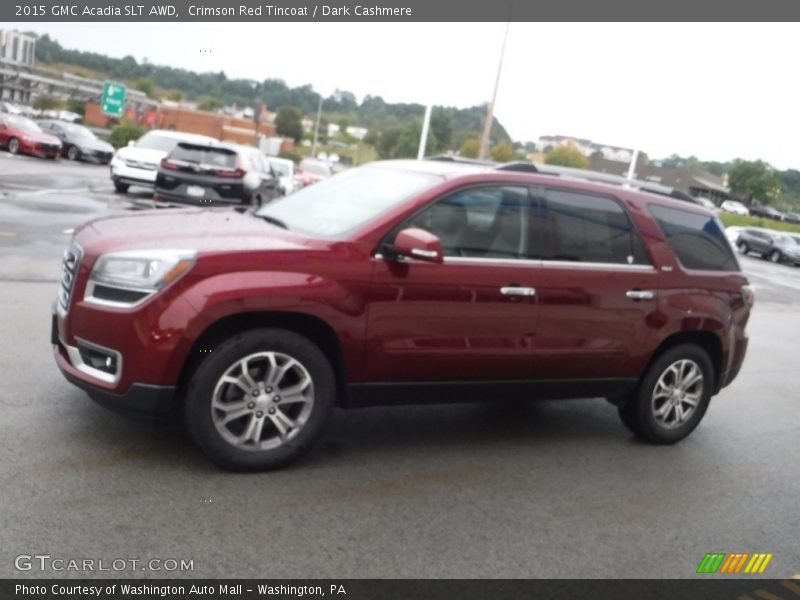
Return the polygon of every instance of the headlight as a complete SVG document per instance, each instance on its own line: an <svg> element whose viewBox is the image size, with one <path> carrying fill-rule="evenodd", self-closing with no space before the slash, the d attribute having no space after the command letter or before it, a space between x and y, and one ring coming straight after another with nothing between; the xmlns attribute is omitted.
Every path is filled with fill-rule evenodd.
<svg viewBox="0 0 800 600"><path fill-rule="evenodd" d="M86 292L86 299L98 303L104 303L122 306L131 306L139 303L151 295L178 279L195 264L196 252L191 250L136 250L107 253L98 258L92 270Z"/></svg>

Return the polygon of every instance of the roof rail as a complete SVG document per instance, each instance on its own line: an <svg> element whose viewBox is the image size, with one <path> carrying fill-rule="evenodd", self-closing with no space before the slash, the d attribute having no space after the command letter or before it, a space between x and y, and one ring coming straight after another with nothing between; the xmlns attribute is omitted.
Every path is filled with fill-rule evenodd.
<svg viewBox="0 0 800 600"><path fill-rule="evenodd" d="M532 163L518 161L516 162L504 163L498 166L497 165L497 170L508 171L521 172L538 173L541 171Z"/></svg>
<svg viewBox="0 0 800 600"><path fill-rule="evenodd" d="M481 166L494 166L496 163L484 160L467 158L453 155L434 155L436 156L425 157L426 160L445 162L451 162L465 164L469 164Z"/></svg>

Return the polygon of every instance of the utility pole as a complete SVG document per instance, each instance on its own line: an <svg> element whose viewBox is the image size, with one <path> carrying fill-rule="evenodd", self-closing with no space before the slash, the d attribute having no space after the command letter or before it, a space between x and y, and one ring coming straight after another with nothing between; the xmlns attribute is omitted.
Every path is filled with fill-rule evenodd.
<svg viewBox="0 0 800 600"><path fill-rule="evenodd" d="M509 27L509 23L507 22L501 50L501 52L492 99L487 108L487 112L482 135L480 142L478 159L486 160L488 154L490 137L494 117L493 115L501 74L507 37Z"/></svg>
<svg viewBox="0 0 800 600"><path fill-rule="evenodd" d="M633 153L627 174L627 179L631 181L634 177L636 165L638 161L638 156L639 152L638 149L634 149Z"/></svg>
<svg viewBox="0 0 800 600"><path fill-rule="evenodd" d="M311 157L316 159L316 151L318 140L319 130L321 117L321 113L323 100L322 94L320 94L317 115L316 120L314 137L311 152Z"/></svg>
<svg viewBox="0 0 800 600"><path fill-rule="evenodd" d="M417 160L421 160L424 158L428 135L432 109L432 105L429 104L426 108L423 123L417 158Z"/></svg>

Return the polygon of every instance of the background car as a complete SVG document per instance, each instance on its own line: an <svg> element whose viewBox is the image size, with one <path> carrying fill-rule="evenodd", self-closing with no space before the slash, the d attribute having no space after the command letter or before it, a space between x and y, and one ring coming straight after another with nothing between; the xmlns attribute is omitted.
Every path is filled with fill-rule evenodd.
<svg viewBox="0 0 800 600"><path fill-rule="evenodd" d="M732 247L736 247L740 233L744 228L737 226L730 226L725 229L725 235Z"/></svg>
<svg viewBox="0 0 800 600"><path fill-rule="evenodd" d="M298 173L303 186L310 185L331 177L333 173L330 166L325 162L317 159L309 158L304 158L299 165Z"/></svg>
<svg viewBox="0 0 800 600"><path fill-rule="evenodd" d="M295 169L295 164L292 160L275 157L267 157L268 162L277 176L284 195L289 195L302 186L301 180Z"/></svg>
<svg viewBox="0 0 800 600"><path fill-rule="evenodd" d="M279 182L263 154L256 148L231 144L198 144L181 141L160 163L155 184L155 200L175 203L212 206L231 205L259 206L281 195Z"/></svg>
<svg viewBox="0 0 800 600"><path fill-rule="evenodd" d="M62 154L71 160L80 160L105 164L109 164L115 151L112 145L99 139L92 131L82 125L52 120L44 120L37 123L45 131L54 135L62 141Z"/></svg>
<svg viewBox="0 0 800 600"><path fill-rule="evenodd" d="M765 206L754 206L750 207L749 211L751 216L759 216L781 221L784 217L783 213L769 206Z"/></svg>
<svg viewBox="0 0 800 600"><path fill-rule="evenodd" d="M749 216L750 213L748 208L741 203L737 201L731 200L725 200L720 206L722 211L740 215L745 216Z"/></svg>
<svg viewBox="0 0 800 600"><path fill-rule="evenodd" d="M795 223L800 223L800 213L788 212L787 212L784 219L786 222Z"/></svg>
<svg viewBox="0 0 800 600"><path fill-rule="evenodd" d="M7 114L0 114L0 146L4 147L12 154L24 153L54 159L60 155L62 144L58 138L45 132L33 121L23 116Z"/></svg>
<svg viewBox="0 0 800 600"><path fill-rule="evenodd" d="M159 162L181 141L199 144L208 144L216 142L213 138L201 135L165 130L152 130L134 142L129 142L128 146L118 149L111 161L111 179L117 192L124 193L133 185L154 188Z"/></svg>
<svg viewBox="0 0 800 600"><path fill-rule="evenodd" d="M800 263L800 246L793 237L788 234L771 230L758 228L745 228L740 232L737 242L737 246L741 254L745 255L751 252L757 253L763 258L775 263L784 262Z"/></svg>

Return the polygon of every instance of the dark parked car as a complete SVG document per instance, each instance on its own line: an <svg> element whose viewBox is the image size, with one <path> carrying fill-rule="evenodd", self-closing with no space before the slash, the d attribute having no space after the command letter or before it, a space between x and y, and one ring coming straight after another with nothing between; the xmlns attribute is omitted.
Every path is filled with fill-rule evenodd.
<svg viewBox="0 0 800 600"><path fill-rule="evenodd" d="M210 206L251 205L259 206L272 200L280 195L280 185L277 176L261 152L255 148L230 144L199 144L181 141L160 163L155 184L155 200L173 203Z"/></svg>
<svg viewBox="0 0 800 600"><path fill-rule="evenodd" d="M784 219L784 214L769 206L758 206L754 205L749 208L750 216L758 216L780 221Z"/></svg>
<svg viewBox="0 0 800 600"><path fill-rule="evenodd" d="M58 158L61 152L62 145L59 139L52 135L43 131L35 122L23 116L8 114L0 114L0 146L4 147L12 154L26 154L53 159Z"/></svg>
<svg viewBox="0 0 800 600"><path fill-rule="evenodd" d="M54 120L42 120L37 123L43 130L56 136L62 143L62 154L70 160L81 160L105 165L110 163L114 150L112 145L99 139L92 131L81 125Z"/></svg>
<svg viewBox="0 0 800 600"><path fill-rule="evenodd" d="M51 331L55 360L66 377L102 403L140 414L181 410L194 441L218 464L241 470L275 468L297 457L319 440L334 408L380 404L547 398L605 397L617 407L624 425L653 444L672 444L690 434L700 422L712 398L736 378L745 356L753 293L715 215L696 205L621 187L544 175L441 162L387 160L353 169L252 211L189 208L104 217L78 228L67 252Z"/></svg>
<svg viewBox="0 0 800 600"><path fill-rule="evenodd" d="M776 263L787 262L794 264L800 262L800 248L794 236L781 232L758 228L744 228L739 234L736 244L741 254L745 255L752 252L758 254L763 258Z"/></svg>

